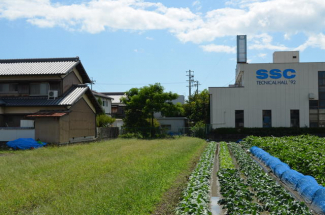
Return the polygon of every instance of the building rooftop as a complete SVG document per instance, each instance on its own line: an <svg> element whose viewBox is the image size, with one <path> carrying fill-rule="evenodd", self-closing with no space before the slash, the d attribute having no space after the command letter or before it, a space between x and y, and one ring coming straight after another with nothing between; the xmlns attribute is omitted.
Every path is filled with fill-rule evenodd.
<svg viewBox="0 0 325 215"><path fill-rule="evenodd" d="M29 75L64 75L70 73L75 66L83 79L83 83L89 83L91 82L88 76L79 59L79 57L74 58L46 58L24 59L8 59L0 60L0 76L6 76Z"/></svg>

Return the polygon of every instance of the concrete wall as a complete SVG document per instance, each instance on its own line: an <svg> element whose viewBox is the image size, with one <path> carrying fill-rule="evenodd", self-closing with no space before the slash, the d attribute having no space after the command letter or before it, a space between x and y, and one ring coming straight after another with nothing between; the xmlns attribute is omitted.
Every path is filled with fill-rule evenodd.
<svg viewBox="0 0 325 215"><path fill-rule="evenodd" d="M12 141L19 138L35 138L35 129L24 129L6 128L0 128L0 141Z"/></svg>
<svg viewBox="0 0 325 215"><path fill-rule="evenodd" d="M235 110L244 110L244 127L262 127L262 110L272 110L272 127L290 127L290 110L299 110L300 118L300 127L309 126L309 93L313 93L316 101L318 98L318 71L325 71L325 63L283 63L271 64L237 64L237 74L243 73L242 82L242 87L236 87L232 88L228 87L223 88L215 87L209 87L210 94L211 122L213 128L222 127L235 127ZM265 79L258 79L256 71L262 69L269 71L273 69L278 69L282 72L287 69L293 69L296 71L294 78L288 79L282 77L278 79L273 79L269 76ZM294 73L287 73L291 75Z"/></svg>

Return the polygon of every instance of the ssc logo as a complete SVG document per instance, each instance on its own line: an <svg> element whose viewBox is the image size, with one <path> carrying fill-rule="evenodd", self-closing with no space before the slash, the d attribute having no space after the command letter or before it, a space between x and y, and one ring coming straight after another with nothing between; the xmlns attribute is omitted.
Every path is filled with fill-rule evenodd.
<svg viewBox="0 0 325 215"><path fill-rule="evenodd" d="M296 71L293 69L286 69L282 72L281 70L277 69L273 69L269 71L268 71L264 69L261 69L256 71L256 78L259 79L265 79L269 78L274 79L279 79L283 77L283 78L288 79L292 79L296 77Z"/></svg>

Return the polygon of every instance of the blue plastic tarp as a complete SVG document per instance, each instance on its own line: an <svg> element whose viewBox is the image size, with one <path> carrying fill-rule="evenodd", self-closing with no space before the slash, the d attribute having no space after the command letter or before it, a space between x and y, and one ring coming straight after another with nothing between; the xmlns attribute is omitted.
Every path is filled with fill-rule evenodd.
<svg viewBox="0 0 325 215"><path fill-rule="evenodd" d="M15 149L23 149L21 150L32 149L39 148L45 146L47 143L42 142L34 140L33 138L20 138L15 140L7 142L7 146L12 148Z"/></svg>
<svg viewBox="0 0 325 215"><path fill-rule="evenodd" d="M312 206L316 213L323 215L325 214L325 189L324 187L322 188L317 190L314 195L313 197Z"/></svg>

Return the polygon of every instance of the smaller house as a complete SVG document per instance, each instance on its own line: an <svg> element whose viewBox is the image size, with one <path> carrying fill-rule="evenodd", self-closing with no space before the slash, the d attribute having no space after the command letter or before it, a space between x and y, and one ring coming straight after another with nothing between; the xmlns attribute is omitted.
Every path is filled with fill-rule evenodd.
<svg viewBox="0 0 325 215"><path fill-rule="evenodd" d="M166 117L162 116L160 112L159 113L155 113L154 116L160 124L160 126L166 130L169 134L183 134L185 131L186 124L187 122L187 118L185 117ZM185 98L183 95L179 95L178 99L172 100L173 105L179 103L184 104Z"/></svg>
<svg viewBox="0 0 325 215"><path fill-rule="evenodd" d="M110 116L111 116L112 108L112 100L114 99L106 95L92 90L93 95L94 95L98 102L99 100L103 103L101 104L103 109L105 113L106 114Z"/></svg>
<svg viewBox="0 0 325 215"><path fill-rule="evenodd" d="M125 107L126 105L121 102L121 98L124 97L125 97L125 92L101 92L101 94L103 94L112 98L111 102L111 113L112 117L116 118L120 118L120 119L125 117Z"/></svg>

